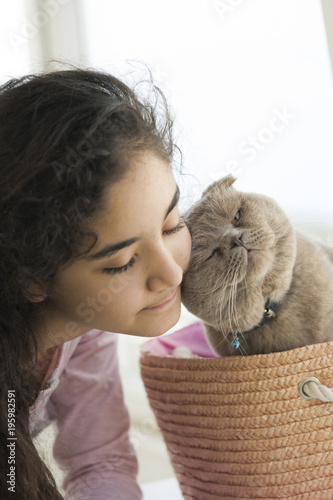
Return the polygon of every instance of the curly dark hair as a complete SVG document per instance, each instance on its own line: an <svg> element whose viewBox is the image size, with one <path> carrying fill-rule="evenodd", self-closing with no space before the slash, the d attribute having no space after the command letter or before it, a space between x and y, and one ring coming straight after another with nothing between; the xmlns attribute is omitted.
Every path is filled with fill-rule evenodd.
<svg viewBox="0 0 333 500"><path fill-rule="evenodd" d="M39 343L32 326L46 303L34 300L30 285L50 282L56 275L60 267L91 249L85 245L84 222L101 207L106 187L122 178L132 156L141 151L150 150L171 163L175 147L172 138L172 120L163 94L153 85L153 102L140 96L117 78L99 71L72 69L10 80L0 88L0 347L1 351L0 386L0 468L2 472L0 483L0 497L36 500L58 500L63 498L57 488L52 475L37 453L29 429L29 413L39 393L40 385L34 374ZM7 440L8 433L7 402L9 389L16 392L16 482L15 495L8 491L7 476L9 470Z"/></svg>

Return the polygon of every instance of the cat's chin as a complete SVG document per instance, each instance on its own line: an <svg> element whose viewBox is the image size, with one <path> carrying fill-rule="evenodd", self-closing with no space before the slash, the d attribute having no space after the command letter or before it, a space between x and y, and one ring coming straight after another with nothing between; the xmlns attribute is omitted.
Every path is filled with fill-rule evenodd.
<svg viewBox="0 0 333 500"><path fill-rule="evenodd" d="M259 250L255 249L253 250L249 250L246 257L247 259L247 264L248 272L250 272L254 271L257 273L262 274L260 271L263 266L266 268L266 254L263 250Z"/></svg>
<svg viewBox="0 0 333 500"><path fill-rule="evenodd" d="M256 282L260 283L264 280L267 275L271 270L274 262L274 253L269 250L264 250L255 249L248 251L246 257L247 261L246 278L248 286L250 284L248 280L252 277Z"/></svg>

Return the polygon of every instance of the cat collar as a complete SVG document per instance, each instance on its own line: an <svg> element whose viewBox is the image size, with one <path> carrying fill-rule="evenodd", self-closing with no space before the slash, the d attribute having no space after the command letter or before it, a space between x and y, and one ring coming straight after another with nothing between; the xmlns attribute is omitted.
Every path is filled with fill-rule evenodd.
<svg viewBox="0 0 333 500"><path fill-rule="evenodd" d="M273 318L277 315L274 311L274 310L277 304L276 302L271 302L273 301L268 300L265 305L265 308L263 316L259 323L252 328L244 332L236 332L231 343L231 346L235 349L239 349L240 345L241 345L240 341L239 336L248 333L261 326L269 319Z"/></svg>

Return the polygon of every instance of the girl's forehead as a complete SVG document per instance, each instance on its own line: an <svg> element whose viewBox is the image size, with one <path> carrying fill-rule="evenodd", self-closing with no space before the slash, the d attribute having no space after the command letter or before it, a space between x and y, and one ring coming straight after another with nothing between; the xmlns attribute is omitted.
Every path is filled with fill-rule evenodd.
<svg viewBox="0 0 333 500"><path fill-rule="evenodd" d="M116 183L106 188L104 198L103 207L93 218L91 222L92 228L103 230L108 225L113 224L114 226L139 222L143 223L142 218L152 219L160 214L164 214L173 198L177 188L170 165L164 160L151 153L146 153L135 158L131 163L130 167L124 176Z"/></svg>

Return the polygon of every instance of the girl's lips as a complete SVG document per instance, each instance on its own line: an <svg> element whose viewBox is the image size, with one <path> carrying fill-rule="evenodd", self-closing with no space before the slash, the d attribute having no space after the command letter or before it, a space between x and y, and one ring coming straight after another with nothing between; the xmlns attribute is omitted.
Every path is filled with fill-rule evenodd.
<svg viewBox="0 0 333 500"><path fill-rule="evenodd" d="M169 299L162 303L158 305L152 307L148 307L144 309L147 310L154 310L161 309L165 307L171 303L172 302L173 302L177 295L177 290Z"/></svg>

